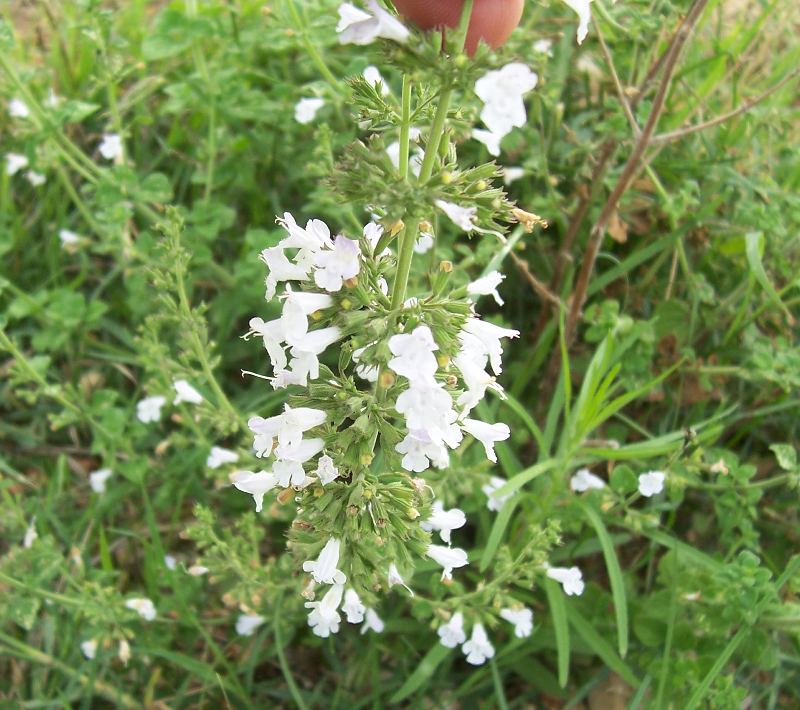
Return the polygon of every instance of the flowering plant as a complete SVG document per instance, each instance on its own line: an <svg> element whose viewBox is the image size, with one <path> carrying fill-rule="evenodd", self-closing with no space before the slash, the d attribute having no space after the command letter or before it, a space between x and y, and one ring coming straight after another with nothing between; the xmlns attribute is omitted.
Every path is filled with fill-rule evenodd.
<svg viewBox="0 0 800 710"><path fill-rule="evenodd" d="M403 585L414 603L411 578L417 565L427 558L442 567L441 582L451 584L455 570L468 564L468 552L452 545L452 533L466 524L466 517L446 488L441 472L450 466L450 452L476 440L490 462L497 463L495 444L510 438L508 425L474 417L488 391L501 398L502 344L520 333L479 317L475 302L489 294L499 303L502 274L495 269L468 283L454 279L454 263L436 260L437 213L446 216L458 229L504 243L500 224L521 218L532 224L538 219L515 207L492 182L501 175L492 163L464 171L458 167L448 125L453 94L476 70L461 54L463 29L434 60L443 69L441 85L416 91L410 73L404 74L399 104L383 89L382 81L354 80L352 92L363 117L361 128L373 138L350 148L332 184L345 197L364 206L371 218L356 235L339 234L318 218L309 219L303 227L289 212L277 219L286 236L259 255L266 266L266 299L281 301L281 316L269 320L253 317L246 337L262 340L272 372L258 376L290 394L282 414L265 418L256 415L247 421L263 471L237 470L232 474L233 486L253 496L259 512L269 491L282 488L277 499L297 504L288 546L309 576L303 587L312 631L323 638L340 630L341 608L350 623L364 623L364 630L384 630L376 609L392 585ZM532 613L501 584L502 576L470 603L438 593L423 602L439 621L439 633L446 647L461 644L469 663L481 664L495 653L485 629L503 619L513 624L517 636L530 635ZM488 72L475 87L486 104L485 118L498 140L526 118L520 98L515 98L509 125L506 98L534 87L535 82L511 87L504 72ZM340 6L340 40L362 44L381 36L400 44L408 42L409 32L374 2L371 15L348 4ZM412 277L414 256L423 251L429 269L425 287ZM383 137L400 134L394 161L388 160ZM411 157L413 128L417 140L425 141L418 160ZM339 358L335 367L321 363L334 348ZM461 21L465 27L472 6L468 2ZM500 499L490 492L489 508L496 508ZM427 131L416 125L428 116L431 121ZM474 629L467 641L465 621ZM506 483L494 477L494 490Z"/></svg>

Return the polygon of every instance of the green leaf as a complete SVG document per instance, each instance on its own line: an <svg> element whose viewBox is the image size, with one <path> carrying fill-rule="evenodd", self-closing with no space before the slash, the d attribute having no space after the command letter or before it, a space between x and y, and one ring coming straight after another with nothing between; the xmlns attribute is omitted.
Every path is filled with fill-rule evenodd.
<svg viewBox="0 0 800 710"><path fill-rule="evenodd" d="M390 700L391 703L398 703L410 696L420 688L424 682L430 678L438 666L448 655L453 650L441 644L437 643L425 656L420 662L412 673L403 684L392 696Z"/></svg>
<svg viewBox="0 0 800 710"><path fill-rule="evenodd" d="M588 621L580 614L574 606L570 606L565 609L570 624L592 650L609 668L615 672L627 683L633 687L638 687L640 681L627 664L615 653L613 649Z"/></svg>
<svg viewBox="0 0 800 710"><path fill-rule="evenodd" d="M507 392L505 397L502 402L518 415L522 421L526 426L536 441L540 453L545 452L546 448L543 432L525 408L523 404Z"/></svg>
<svg viewBox="0 0 800 710"><path fill-rule="evenodd" d="M629 635L628 608L625 587L622 573L612 540L601 518L589 504L582 503L582 507L586 516L594 528L601 544L611 587L616 617L619 652L623 659L627 655Z"/></svg>
<svg viewBox="0 0 800 710"><path fill-rule="evenodd" d="M505 530L509 523L514 511L519 503L518 499L512 498L506 502L498 513L496 517L480 562L480 571L483 572L488 568L502 540Z"/></svg>
<svg viewBox="0 0 800 710"><path fill-rule="evenodd" d="M773 452L780 467L787 471L793 471L797 469L797 451L789 444L776 443L771 445L769 447Z"/></svg>
<svg viewBox="0 0 800 710"><path fill-rule="evenodd" d="M764 268L762 258L765 246L765 240L762 232L750 232L745 235L745 251L748 263L755 279L764 290L772 302L784 312L789 323L794 325L795 319L785 304L781 301L780 297L770 281Z"/></svg>
<svg viewBox="0 0 800 710"><path fill-rule="evenodd" d="M566 687L569 676L570 656L570 638L566 606L563 593L559 585L549 578L545 578L544 584L553 623L556 641L559 685Z"/></svg>
<svg viewBox="0 0 800 710"><path fill-rule="evenodd" d="M192 46L196 40L212 36L214 28L213 24L207 18L197 17L192 18L173 8L168 8L159 15L154 31L145 37L142 46L142 56L148 61L164 59L178 55Z"/></svg>

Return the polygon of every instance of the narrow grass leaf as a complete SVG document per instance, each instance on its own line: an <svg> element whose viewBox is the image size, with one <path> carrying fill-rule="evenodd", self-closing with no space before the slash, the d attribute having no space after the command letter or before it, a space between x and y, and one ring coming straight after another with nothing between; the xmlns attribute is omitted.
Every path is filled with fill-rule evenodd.
<svg viewBox="0 0 800 710"><path fill-rule="evenodd" d="M420 662L416 668L399 689L394 693L390 699L390 703L399 703L413 694L431 677L438 666L448 655L453 650L439 643L436 643Z"/></svg>
<svg viewBox="0 0 800 710"><path fill-rule="evenodd" d="M590 505L583 503L582 507L587 518L594 528L601 545L609 578L615 610L619 652L622 659L627 655L629 635L628 606L623 576L613 542L600 516Z"/></svg>
<svg viewBox="0 0 800 710"><path fill-rule="evenodd" d="M573 606L565 607L570 624L592 650L609 668L615 672L627 683L633 687L638 687L640 681L632 670L615 652L611 646L583 616Z"/></svg>
<svg viewBox="0 0 800 710"><path fill-rule="evenodd" d="M558 677L561 688L566 687L569 675L570 657L570 637L566 606L563 593L559 585L553 580L546 578L544 584L553 623L557 650Z"/></svg>

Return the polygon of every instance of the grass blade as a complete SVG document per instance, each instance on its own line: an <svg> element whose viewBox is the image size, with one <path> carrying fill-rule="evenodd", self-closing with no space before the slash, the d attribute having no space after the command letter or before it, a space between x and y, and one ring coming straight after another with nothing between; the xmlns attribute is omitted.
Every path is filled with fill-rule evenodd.
<svg viewBox="0 0 800 710"><path fill-rule="evenodd" d="M494 684L495 694L500 710L508 710L508 704L505 695L502 680L496 663L496 659L492 658L490 661L490 665Z"/></svg>
<svg viewBox="0 0 800 710"><path fill-rule="evenodd" d="M568 607L564 606L570 624L593 651L609 668L615 672L627 683L633 687L639 687L640 681L627 664L616 654L611 646L595 629L573 606Z"/></svg>
<svg viewBox="0 0 800 710"><path fill-rule="evenodd" d="M558 677L561 688L566 687L569 675L570 657L570 637L566 606L563 594L558 584L551 579L545 578L544 585L553 622L557 651Z"/></svg>
<svg viewBox="0 0 800 710"><path fill-rule="evenodd" d="M627 600L623 576L612 540L601 518L589 504L583 504L582 507L586 516L596 531L603 553L609 578L615 610L619 653L623 659L627 654L629 639L629 628Z"/></svg>
<svg viewBox="0 0 800 710"><path fill-rule="evenodd" d="M494 524L491 529L488 541L482 555L479 568L480 572L484 572L490 564L497 550L512 516L514 511L519 503L519 499L511 499L506 502L496 516Z"/></svg>
<svg viewBox="0 0 800 710"><path fill-rule="evenodd" d="M419 689L425 681L429 679L433 674L438 665L448 656L452 649L447 647L437 642L420 662L414 672L410 675L399 689L394 693L390 699L390 703L394 704L398 703L407 698Z"/></svg>

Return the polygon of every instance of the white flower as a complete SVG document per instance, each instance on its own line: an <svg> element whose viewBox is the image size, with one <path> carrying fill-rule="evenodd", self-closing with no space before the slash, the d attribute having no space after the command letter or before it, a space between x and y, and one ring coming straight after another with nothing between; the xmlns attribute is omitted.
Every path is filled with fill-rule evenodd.
<svg viewBox="0 0 800 710"><path fill-rule="evenodd" d="M426 232L420 232L414 247L414 252L418 254L424 254L429 252L431 248L433 248L435 242L433 234Z"/></svg>
<svg viewBox="0 0 800 710"><path fill-rule="evenodd" d="M336 325L312 331L295 340L290 352L292 359L288 370L276 370L276 375L272 381L273 387L277 388L291 384L306 386L309 379L318 379L320 373L318 356L331 345L342 337L342 332Z"/></svg>
<svg viewBox="0 0 800 710"><path fill-rule="evenodd" d="M293 280L302 281L307 279L309 274L309 267L305 265L300 265L290 262L282 246L277 246L262 250L259 257L266 265L269 271L265 283L266 288L265 299L269 301L274 297L276 289L278 283Z"/></svg>
<svg viewBox="0 0 800 710"><path fill-rule="evenodd" d="M159 422L162 416L161 409L166 403L166 398L162 396L157 395L142 399L137 404L137 419L143 423Z"/></svg>
<svg viewBox="0 0 800 710"><path fill-rule="evenodd" d="M498 70L489 71L475 83L475 92L484 103L480 118L492 134L496 136L498 142L515 127L523 127L528 120L523 99L523 95L535 88L539 77L525 64L513 62Z"/></svg>
<svg viewBox="0 0 800 710"><path fill-rule="evenodd" d="M514 625L514 633L517 638L525 638L531 635L533 627L533 610L524 607L519 609L504 608L498 613L503 619Z"/></svg>
<svg viewBox="0 0 800 710"><path fill-rule="evenodd" d="M270 321L265 321L259 317L252 317L249 322L250 331L243 337L247 338L251 335L257 335L261 337L271 363L273 369L277 372L284 370L288 363L284 347L285 337L283 322L281 318Z"/></svg>
<svg viewBox="0 0 800 710"><path fill-rule="evenodd" d="M15 97L10 100L8 104L8 114L13 118L26 118L30 116L30 111L26 103L22 100Z"/></svg>
<svg viewBox="0 0 800 710"><path fill-rule="evenodd" d="M273 466L273 472L278 478L278 485L285 487L291 486L300 487L306 486L309 480L302 465L315 456L322 450L324 443L321 438L301 440L298 444L290 446L279 445L276 450L277 459Z"/></svg>
<svg viewBox="0 0 800 710"><path fill-rule="evenodd" d="M538 54L544 54L550 57L554 56L553 55L552 48L553 41L545 38L535 41L532 46L533 51Z"/></svg>
<svg viewBox="0 0 800 710"><path fill-rule="evenodd" d="M203 576L209 572L209 568L202 565L195 564L190 566L186 571L191 576L200 577L198 576Z"/></svg>
<svg viewBox="0 0 800 710"><path fill-rule="evenodd" d="M505 304L497 290L501 282L505 279L505 275L495 270L480 278L470 283L467 288L467 292L471 295L492 295L497 304L501 306Z"/></svg>
<svg viewBox="0 0 800 710"><path fill-rule="evenodd" d="M303 570L311 574L316 582L320 584L334 584L341 585L346 581L346 577L337 567L339 561L341 540L331 537L327 542L321 551L317 559L312 561L307 561L303 563Z"/></svg>
<svg viewBox="0 0 800 710"><path fill-rule="evenodd" d="M464 512L457 508L445 510L443 504L440 500L433 501L431 517L427 520L421 523L422 529L429 532L434 531L439 531L440 536L443 541L449 544L451 541L451 531L463 527L466 523L466 517Z"/></svg>
<svg viewBox="0 0 800 710"><path fill-rule="evenodd" d="M477 207L464 207L457 204L437 199L434 204L443 211L449 219L466 232L470 232L476 227L477 219Z"/></svg>
<svg viewBox="0 0 800 710"><path fill-rule="evenodd" d="M501 142L504 135L487 130L476 128L472 130L472 138L484 144L488 152L495 157L500 156L501 152Z"/></svg>
<svg viewBox="0 0 800 710"><path fill-rule="evenodd" d="M199 404L203 402L203 396L187 381L182 379L174 381L173 385L176 392L176 396L173 401L173 404L177 405L183 402L194 404Z"/></svg>
<svg viewBox="0 0 800 710"><path fill-rule="evenodd" d="M91 660L95 658L98 643L96 639L90 639L80 643L80 648L81 652L87 660Z"/></svg>
<svg viewBox="0 0 800 710"><path fill-rule="evenodd" d="M468 414L484 397L487 389L493 389L504 399L504 389L496 382L496 378L484 371L488 361L488 356L478 342L477 348L462 344L462 349L456 357L454 363L461 373L466 390L458 397L457 404L461 409L461 416ZM474 344L472 336L466 336L470 343ZM467 339L462 342L467 343Z"/></svg>
<svg viewBox="0 0 800 710"><path fill-rule="evenodd" d="M561 584L564 592L567 596L576 595L581 595L584 590L584 584L581 571L578 567L574 566L570 568L557 568L549 567L546 571L547 576L552 579Z"/></svg>
<svg viewBox="0 0 800 710"><path fill-rule="evenodd" d="M503 178L504 184L507 186L524 177L525 173L524 168L515 166L507 166L502 168Z"/></svg>
<svg viewBox="0 0 800 710"><path fill-rule="evenodd" d="M23 539L23 547L27 549L31 548L36 539L38 539L38 534L36 530L35 523L36 519L34 515L27 529Z"/></svg>
<svg viewBox="0 0 800 710"><path fill-rule="evenodd" d="M118 651L118 657L121 662L126 666L131 657L131 652L129 643L126 639L122 639L119 644Z"/></svg>
<svg viewBox="0 0 800 710"><path fill-rule="evenodd" d="M502 496L495 495L495 491L506 485L508 481L499 477L494 476L490 478L490 483L486 484L482 487L482 491L487 495L487 506L490 511L500 511L504 504L514 495L513 493Z"/></svg>
<svg viewBox="0 0 800 710"><path fill-rule="evenodd" d="M462 423L463 429L472 436L483 444L488 459L497 464L497 457L493 447L495 442L507 440L510 436L510 428L504 423L490 424L478 420L470 419L464 419Z"/></svg>
<svg viewBox="0 0 800 710"><path fill-rule="evenodd" d="M101 494L105 492L107 479L114 473L110 468L104 468L95 471L89 474L89 480L91 489L96 493Z"/></svg>
<svg viewBox="0 0 800 710"><path fill-rule="evenodd" d="M330 456L324 455L318 461L318 466L315 472L320 482L323 486L332 482L337 478L339 474L338 470L335 466L333 460Z"/></svg>
<svg viewBox="0 0 800 710"><path fill-rule="evenodd" d="M347 621L354 624L362 622L367 609L361 601L359 596L356 591L352 589L348 589L344 595L344 603L341 610L346 614Z"/></svg>
<svg viewBox="0 0 800 710"><path fill-rule="evenodd" d="M576 34L577 43L580 45L588 34L588 27L591 20L591 13L590 4L593 0L563 0L573 11L577 13L579 20L579 25Z"/></svg>
<svg viewBox="0 0 800 710"><path fill-rule="evenodd" d="M314 263L317 268L314 274L314 278L316 285L330 292L337 292L341 289L343 282L354 277L359 273L360 267L359 261L360 255L359 242L340 235L335 238L332 250L319 251L315 256Z"/></svg>
<svg viewBox="0 0 800 710"><path fill-rule="evenodd" d="M30 170L25 173L25 177L28 181L33 187L38 187L42 185L46 182L46 177L44 174L31 170Z"/></svg>
<svg viewBox="0 0 800 710"><path fill-rule="evenodd" d="M366 82L376 87L376 89L380 83L380 91L383 96L389 95L389 89L386 84L386 83L377 67L370 65L363 70L363 76Z"/></svg>
<svg viewBox="0 0 800 710"><path fill-rule="evenodd" d="M227 463L234 463L238 461L239 455L235 452L222 447L214 446L211 449L206 461L206 465L211 469L215 469Z"/></svg>
<svg viewBox="0 0 800 710"><path fill-rule="evenodd" d="M605 488L605 483L602 479L595 475L587 468L581 468L571 477L570 484L570 488L575 492L584 492L592 489L599 490Z"/></svg>
<svg viewBox="0 0 800 710"><path fill-rule="evenodd" d="M396 585L401 585L413 596L413 592L409 586L405 583L398 570L395 563L391 563L388 568L387 581L389 588L390 588Z"/></svg>
<svg viewBox="0 0 800 710"><path fill-rule="evenodd" d="M371 630L381 634L384 630L384 622L372 608L367 608L366 610L365 619L360 631L362 635Z"/></svg>
<svg viewBox="0 0 800 710"><path fill-rule="evenodd" d="M231 474L230 478L234 486L239 490L253 496L256 507L256 512L261 512L265 493L278 485L278 476L272 473L268 473L264 471L257 473L250 471L240 470Z"/></svg>
<svg viewBox="0 0 800 710"><path fill-rule="evenodd" d="M442 444L432 440L430 436L424 431L417 430L409 432L404 439L395 446L396 451L404 455L401 461L402 467L407 471L420 473L428 469L432 462L437 468L446 468L449 462L449 456L447 450Z"/></svg>
<svg viewBox="0 0 800 710"><path fill-rule="evenodd" d="M350 3L344 3L339 6L338 11L340 19L335 30L339 33L339 42L343 44L351 43L358 45L366 45L371 43L377 38L383 38L402 43L406 42L410 33L408 29L398 20L382 8L373 0L368 0L368 6L373 15L356 7Z"/></svg>
<svg viewBox="0 0 800 710"><path fill-rule="evenodd" d="M485 629L482 624L478 623L473 626L471 639L462 645L462 650L466 657L467 662L473 665L482 665L487 659L491 659L495 655L495 650L488 638Z"/></svg>
<svg viewBox="0 0 800 710"><path fill-rule="evenodd" d="M512 338L519 336L519 330L507 329L477 318L471 317L467 319L459 338L462 343L462 348L474 359L487 355L493 371L498 376L502 371L502 349L501 338L507 337Z"/></svg>
<svg viewBox="0 0 800 710"><path fill-rule="evenodd" d="M265 445L269 440L269 444L264 447L262 455L269 455L273 447L274 439L288 451L295 448L301 443L303 434L307 431L324 423L326 419L325 411L304 407L292 408L287 403L284 407L284 413L270 418L252 417L248 420L248 426L253 433L265 437L261 440Z"/></svg>
<svg viewBox="0 0 800 710"><path fill-rule="evenodd" d="M44 105L50 108L54 108L58 106L60 102L60 98L51 87L48 91L48 97L43 101Z"/></svg>
<svg viewBox="0 0 800 710"><path fill-rule="evenodd" d="M443 567L442 580L448 580L452 579L452 570L458 568L468 565L468 559L466 551L460 548L454 548L437 545L429 545L427 549L426 554L438 564Z"/></svg>
<svg viewBox="0 0 800 710"><path fill-rule="evenodd" d="M133 598L128 600L124 603L127 608L137 612L141 617L147 621L153 621L156 617L156 609L152 601L148 598Z"/></svg>
<svg viewBox="0 0 800 710"><path fill-rule="evenodd" d="M264 623L265 618L259 615L255 615L241 614L237 619L235 627L236 633L242 636L249 636L253 635L256 629Z"/></svg>
<svg viewBox="0 0 800 710"><path fill-rule="evenodd" d="M664 483L666 476L664 472L658 471L649 471L638 476L638 490L641 495L649 498L662 492L664 487Z"/></svg>
<svg viewBox="0 0 800 710"><path fill-rule="evenodd" d="M452 617L449 622L439 627L437 631L440 641L445 647L454 648L466 641L466 636L463 625L463 614L457 611Z"/></svg>
<svg viewBox="0 0 800 710"><path fill-rule="evenodd" d="M29 162L27 157L21 154L13 153L7 153L5 157L6 159L6 174L10 176L15 175L18 171L23 169L28 166Z"/></svg>
<svg viewBox="0 0 800 710"><path fill-rule="evenodd" d="M67 229L61 229L58 233L62 248L67 249L79 243L81 239L80 235Z"/></svg>
<svg viewBox="0 0 800 710"><path fill-rule="evenodd" d="M429 326L419 325L409 334L401 334L393 335L389 340L389 347L394 357L388 363L388 367L398 374L405 377L413 384L433 381L438 365L434 352L438 349Z"/></svg>
<svg viewBox="0 0 800 710"><path fill-rule="evenodd" d="M301 98L295 106L294 112L295 120L299 123L304 125L312 122L316 116L317 113L326 102L320 98Z"/></svg>
<svg viewBox="0 0 800 710"><path fill-rule="evenodd" d="M164 556L164 563L168 570L173 571L177 568L177 559L172 555L168 554Z"/></svg>
<svg viewBox="0 0 800 710"><path fill-rule="evenodd" d="M311 609L308 619L308 623L315 635L324 638L329 637L331 633L338 633L341 617L337 611L342 599L343 587L340 583L330 588L321 601L306 602L305 607Z"/></svg>
<svg viewBox="0 0 800 710"><path fill-rule="evenodd" d="M98 149L103 158L110 160L116 160L122 156L123 148L121 136L118 134L104 134Z"/></svg>
<svg viewBox="0 0 800 710"><path fill-rule="evenodd" d="M329 295L310 292L295 292L287 287L281 318L281 325L286 342L294 346L308 333L308 316L316 312L329 308L333 305L333 300Z"/></svg>

